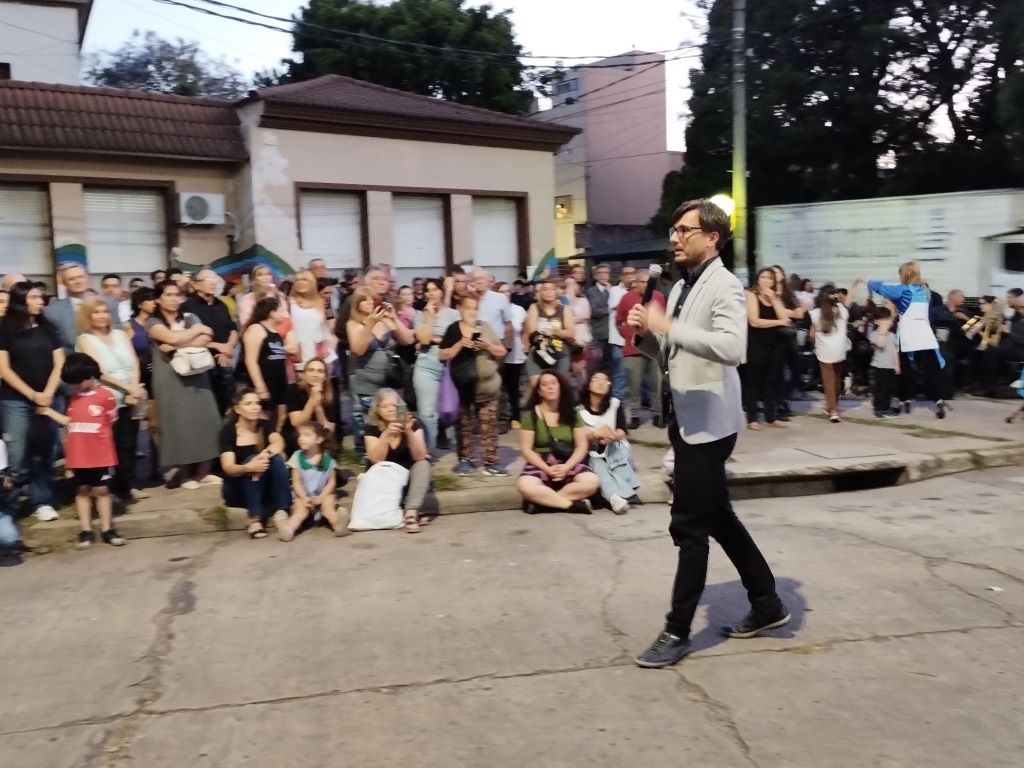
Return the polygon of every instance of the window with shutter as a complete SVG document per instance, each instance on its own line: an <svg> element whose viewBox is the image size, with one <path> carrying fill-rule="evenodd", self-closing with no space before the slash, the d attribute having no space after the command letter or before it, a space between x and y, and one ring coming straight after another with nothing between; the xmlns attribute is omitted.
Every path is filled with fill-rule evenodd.
<svg viewBox="0 0 1024 768"><path fill-rule="evenodd" d="M122 276L147 275L154 270L168 268L168 249L166 228L165 193L157 190L135 190L100 188L85 188L84 193L84 210L86 234L86 249L89 271L93 274L115 273Z"/></svg>
<svg viewBox="0 0 1024 768"><path fill-rule="evenodd" d="M361 269L364 265L363 242L363 196L359 193L308 190L300 192L299 207L299 224L302 250L308 261L317 258L323 259L327 267L332 270Z"/></svg>
<svg viewBox="0 0 1024 768"><path fill-rule="evenodd" d="M396 286L410 283L416 277L440 276L444 272L446 261L446 229L444 200L440 197L395 194L392 198L392 218L394 253L394 267Z"/></svg>
<svg viewBox="0 0 1024 768"><path fill-rule="evenodd" d="M0 274L20 273L33 280L44 280L48 283L53 284L53 244L50 225L48 193L45 187L22 185L0 185Z"/></svg>
<svg viewBox="0 0 1024 768"><path fill-rule="evenodd" d="M493 197L474 197L472 210L473 216L473 264L491 272L498 281L510 282L515 280L519 270L518 207L514 199Z"/></svg>

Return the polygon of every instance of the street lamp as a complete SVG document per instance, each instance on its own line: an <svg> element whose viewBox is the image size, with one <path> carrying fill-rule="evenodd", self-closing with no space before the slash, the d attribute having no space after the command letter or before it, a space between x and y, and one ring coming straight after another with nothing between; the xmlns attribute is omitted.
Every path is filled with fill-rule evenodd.
<svg viewBox="0 0 1024 768"><path fill-rule="evenodd" d="M730 217L730 221L734 224L735 202L730 196L723 193L719 193L709 198L709 202L714 204L725 212Z"/></svg>

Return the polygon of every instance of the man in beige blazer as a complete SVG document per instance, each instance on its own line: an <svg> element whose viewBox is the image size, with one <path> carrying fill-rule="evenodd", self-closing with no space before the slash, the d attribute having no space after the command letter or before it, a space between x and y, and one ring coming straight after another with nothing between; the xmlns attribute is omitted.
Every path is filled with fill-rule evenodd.
<svg viewBox="0 0 1024 768"><path fill-rule="evenodd" d="M633 307L627 321L645 338L636 345L651 355L657 354L667 366L670 388L665 417L675 456L674 493L669 531L678 549L678 560L671 605L662 634L634 661L641 667L665 667L676 663L690 652L689 637L691 625L706 580L709 535L717 540L738 571L751 603L751 611L736 625L723 629L729 637L748 638L790 622L790 615L776 592L775 580L769 565L731 507L726 479L726 463L745 424L737 366L744 361L747 339L747 310L741 282L720 262L719 251L731 236L728 215L707 199L686 202L675 211L669 237L675 261L685 269L688 277L675 285L668 300L668 315L655 304Z"/></svg>

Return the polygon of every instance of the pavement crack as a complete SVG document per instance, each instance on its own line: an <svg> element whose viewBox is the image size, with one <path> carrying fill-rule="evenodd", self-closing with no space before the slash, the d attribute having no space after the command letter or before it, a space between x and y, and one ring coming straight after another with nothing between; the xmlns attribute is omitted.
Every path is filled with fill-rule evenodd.
<svg viewBox="0 0 1024 768"><path fill-rule="evenodd" d="M195 605L194 579L198 572L212 561L215 551L230 541L229 536L220 536L206 549L183 564L168 592L165 605L153 618L155 629L153 640L144 654L138 659L147 669L146 675L132 686L138 691L135 708L130 712L115 718L102 740L87 758L84 766L101 765L105 768L112 768L129 757L131 745L145 717L152 713L152 707L164 693L164 669L174 641L173 624L176 617L192 611Z"/></svg>
<svg viewBox="0 0 1024 768"><path fill-rule="evenodd" d="M198 707L186 707L162 710L150 710L143 714L150 716L162 716L178 714L201 713L257 706L271 705L363 694L394 695L442 686L488 681L496 682L611 669L632 666L632 660L618 656L601 662L566 667L534 670L510 673L485 673L463 677L447 677L402 683L365 686L348 689L335 689L273 698L224 703Z"/></svg>
<svg viewBox="0 0 1024 768"><path fill-rule="evenodd" d="M871 545L920 559L929 575L949 587L973 599L981 601L1003 613L1006 623L1014 622L1018 617L998 602L981 595L976 594L943 576L937 570L941 564L958 565L990 573L1004 578L1017 584L1024 586L1024 579L1010 573L988 565L959 560L951 556L929 555L907 547L875 539L860 533L846 529L819 525L788 522L790 523L764 523L761 527L792 528L800 530L809 530L832 535L841 535Z"/></svg>
<svg viewBox="0 0 1024 768"><path fill-rule="evenodd" d="M600 535L593 531L584 521L572 517L572 522L581 530L607 544L611 554L614 558L614 562L608 588L602 598L600 614L603 625L615 644L622 652L622 660L631 662L632 654L626 643L628 636L611 618L611 603L619 587L622 574L625 564L625 558L620 549L620 542Z"/></svg>
<svg viewBox="0 0 1024 768"><path fill-rule="evenodd" d="M705 708L710 714L713 720L720 725L741 752L749 765L755 768L759 768L758 762L754 759L751 746L745 738L736 721L734 713L728 705L712 696L705 687L688 678L684 672L685 664L672 668L681 684L684 691L689 698Z"/></svg>
<svg viewBox="0 0 1024 768"><path fill-rule="evenodd" d="M737 652L703 652L690 656L687 663L691 665L705 660L765 654L804 654L829 650L848 645L891 642L901 640L908 640L956 634L968 634L979 631L999 631L1024 629L1024 622L1012 622L1010 623L990 624L917 631L904 633L893 633L850 638L840 638L826 639L804 645L793 645L778 647L769 647Z"/></svg>

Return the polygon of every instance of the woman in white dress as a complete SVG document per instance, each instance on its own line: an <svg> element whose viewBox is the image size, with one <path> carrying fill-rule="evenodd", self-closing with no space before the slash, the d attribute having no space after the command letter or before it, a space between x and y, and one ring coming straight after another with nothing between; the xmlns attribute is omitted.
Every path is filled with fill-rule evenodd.
<svg viewBox="0 0 1024 768"><path fill-rule="evenodd" d="M835 286L828 284L822 287L815 301L815 307L810 314L810 333L814 348L815 356L819 363L825 398L825 409L832 423L840 423L839 397L842 368L845 363L848 350L847 325L849 318L849 306L853 298L853 288L862 281L856 280L845 297L836 291Z"/></svg>

